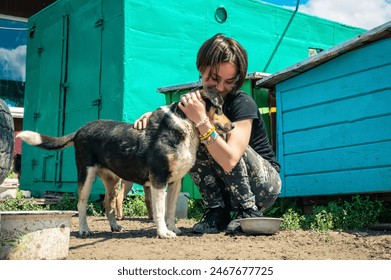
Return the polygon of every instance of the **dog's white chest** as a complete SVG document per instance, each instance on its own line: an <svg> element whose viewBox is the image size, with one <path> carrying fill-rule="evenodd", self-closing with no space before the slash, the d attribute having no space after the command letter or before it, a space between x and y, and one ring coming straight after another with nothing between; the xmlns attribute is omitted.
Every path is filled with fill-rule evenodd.
<svg viewBox="0 0 391 280"><path fill-rule="evenodd" d="M170 161L170 167L171 175L169 181L171 182L181 180L195 163L196 156L196 152L199 144L198 136L190 135L192 136L185 140L182 144L178 146L178 149L176 154L171 157L173 157Z"/></svg>
<svg viewBox="0 0 391 280"><path fill-rule="evenodd" d="M196 151L198 146L198 143L193 141L188 141L187 145L181 145L181 149L178 149L178 156L177 160L172 161L171 164L172 164L170 169L171 171L171 176L169 181L175 181L179 180L186 175L186 174L194 164L195 162L196 155ZM188 144L192 144L191 146Z"/></svg>
<svg viewBox="0 0 391 280"><path fill-rule="evenodd" d="M196 153L199 143L198 135L195 130L191 121L180 118L174 114L166 107L160 107L171 119L173 124L183 132L186 136L177 146L175 152L167 155L169 164L170 176L167 182L172 182L176 181L181 180L195 163Z"/></svg>

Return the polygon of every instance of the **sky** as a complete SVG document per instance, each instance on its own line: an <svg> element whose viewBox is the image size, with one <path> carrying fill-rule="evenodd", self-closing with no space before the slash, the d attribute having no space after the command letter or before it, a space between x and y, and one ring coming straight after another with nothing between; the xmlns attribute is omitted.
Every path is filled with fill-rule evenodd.
<svg viewBox="0 0 391 280"><path fill-rule="evenodd" d="M26 54L27 32L27 23L25 22L12 21L1 19L0 20L0 79L7 79L19 81L25 81L25 62Z"/></svg>
<svg viewBox="0 0 391 280"><path fill-rule="evenodd" d="M363 28L366 29L371 29L390 21L391 21L391 0L300 0L299 11L305 13L335 21L345 24ZM262 0L262 1L286 7L295 8L296 6L297 0Z"/></svg>
<svg viewBox="0 0 391 280"><path fill-rule="evenodd" d="M391 20L391 0L300 0L299 11L320 17L346 24L367 29L372 29ZM14 22L10 25L6 25L5 21L0 19L0 36L2 39L0 42L0 79L10 79L20 81L25 81L25 60L27 25L23 22ZM297 0L261 0L273 4L295 9ZM15 36L7 36L10 32L20 34L16 36L17 40L15 43ZM13 41L7 41L7 38L12 38Z"/></svg>

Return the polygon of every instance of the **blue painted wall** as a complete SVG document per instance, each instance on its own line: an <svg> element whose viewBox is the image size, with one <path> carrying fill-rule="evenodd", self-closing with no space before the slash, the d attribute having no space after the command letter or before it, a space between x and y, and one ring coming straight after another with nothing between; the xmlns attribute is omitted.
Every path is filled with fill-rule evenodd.
<svg viewBox="0 0 391 280"><path fill-rule="evenodd" d="M276 85L277 111L278 159L282 165L283 189L283 196L303 196L379 192L391 192L391 51L391 39L387 38L349 52L310 70Z"/></svg>

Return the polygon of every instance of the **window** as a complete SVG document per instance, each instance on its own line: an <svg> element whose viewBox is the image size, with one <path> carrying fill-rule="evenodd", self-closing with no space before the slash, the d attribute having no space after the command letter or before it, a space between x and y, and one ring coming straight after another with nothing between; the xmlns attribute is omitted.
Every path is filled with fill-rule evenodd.
<svg viewBox="0 0 391 280"><path fill-rule="evenodd" d="M11 17L10 16L0 15L0 92L0 96L8 105L11 109L11 111L18 111L17 109L24 106L24 92L25 84L26 62L27 36L28 32L27 19Z"/></svg>

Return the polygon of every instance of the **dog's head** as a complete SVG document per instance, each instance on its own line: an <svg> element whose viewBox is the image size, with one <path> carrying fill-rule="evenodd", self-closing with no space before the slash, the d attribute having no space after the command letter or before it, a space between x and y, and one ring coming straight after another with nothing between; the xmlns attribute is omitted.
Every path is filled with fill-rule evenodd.
<svg viewBox="0 0 391 280"><path fill-rule="evenodd" d="M200 93L206 104L206 111L210 121L216 128L216 131L226 140L228 135L227 134L236 126L223 114L222 110L223 100L220 94L216 90L210 89L205 89L207 90L201 89Z"/></svg>
<svg viewBox="0 0 391 280"><path fill-rule="evenodd" d="M213 89L201 89L200 91L201 97L202 97L204 101L209 101L214 108L216 109L216 113L219 115L223 114L222 113L222 108L224 100L223 99L219 93L219 92Z"/></svg>

